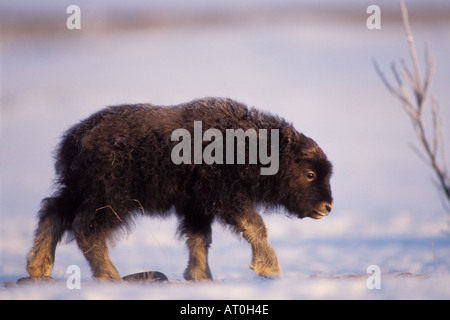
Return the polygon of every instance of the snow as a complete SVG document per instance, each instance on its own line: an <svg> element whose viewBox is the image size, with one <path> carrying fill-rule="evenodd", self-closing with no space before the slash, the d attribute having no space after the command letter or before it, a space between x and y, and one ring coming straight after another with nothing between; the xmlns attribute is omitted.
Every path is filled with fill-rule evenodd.
<svg viewBox="0 0 450 320"><path fill-rule="evenodd" d="M176 219L138 219L134 232L124 236L111 250L111 258L122 275L148 270L163 271L172 283L147 285L94 283L85 259L74 243L63 243L58 247L53 275L57 283L14 287L0 286L0 299L365 299L450 299L450 238L444 234L449 220L432 180L432 173L412 150L411 144L417 146L410 124L399 104L386 90L374 71L372 58L388 73L390 61L409 56L401 25L382 22L382 30L369 31L365 26L366 15L363 7L361 21L322 20L313 17L307 21L260 22L231 26L191 26L90 32L84 23L82 30L37 37L5 37L1 42L1 131L0 282L5 283L26 276L25 260L32 242L40 200L51 194L53 173L52 151L62 132L72 124L107 105L137 102L174 104L205 96L226 96L280 115L293 122L296 128L317 141L325 151L335 167L332 185L335 202L330 216L320 220L296 220L275 212L264 213L271 242L279 258L284 274L280 279L259 280L248 267L251 257L249 244L215 224L209 261L215 282L190 283L183 280L182 275L187 262L187 253L184 243L176 237ZM427 41L438 63L432 91L441 102L442 116L448 122L450 111L445 102L450 100L449 28L431 24L411 22L421 57L423 43ZM65 283L70 275L66 271L70 265L78 265L81 271L81 289L69 290ZM367 268L372 265L381 267L381 289L369 290Z"/></svg>
<svg viewBox="0 0 450 320"><path fill-rule="evenodd" d="M81 284L81 289L68 290L65 283L52 284L5 289L1 293L7 293L8 299L18 299L41 298L45 295L45 299L162 299L166 300L185 299L200 299L204 300L231 299L265 300L270 299L280 300L305 299L448 299L448 288L444 284L450 280L448 276L437 276L429 278L410 278L406 277L390 278L382 281L382 286L380 290L367 290L366 279L361 277L346 279L324 278L308 278L289 275L277 280L242 279L238 280L216 281L212 283L174 283L145 285L121 284L98 284L90 282Z"/></svg>

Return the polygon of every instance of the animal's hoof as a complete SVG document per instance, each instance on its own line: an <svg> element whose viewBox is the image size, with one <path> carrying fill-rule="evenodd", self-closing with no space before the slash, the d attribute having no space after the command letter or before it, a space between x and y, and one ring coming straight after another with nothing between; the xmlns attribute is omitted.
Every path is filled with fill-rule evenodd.
<svg viewBox="0 0 450 320"><path fill-rule="evenodd" d="M250 268L254 270L257 275L263 278L274 278L282 276L282 270L280 266L279 265L270 267L268 266L257 266L251 265Z"/></svg>
<svg viewBox="0 0 450 320"><path fill-rule="evenodd" d="M190 281L208 281L213 280L212 275L208 265L205 271L205 269L197 268L192 268L188 267L185 271L183 277L184 275L185 280Z"/></svg>

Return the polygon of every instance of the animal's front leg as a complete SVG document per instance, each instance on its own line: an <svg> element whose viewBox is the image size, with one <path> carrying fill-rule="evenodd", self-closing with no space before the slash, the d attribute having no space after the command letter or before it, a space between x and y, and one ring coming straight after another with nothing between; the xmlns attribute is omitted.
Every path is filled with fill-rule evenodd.
<svg viewBox="0 0 450 320"><path fill-rule="evenodd" d="M208 263L208 249L212 241L211 232L211 228L210 223L206 223L201 230L189 230L189 227L185 225L185 233L187 237L186 243L189 251L189 258L188 265L184 273L184 278L187 280L211 280L212 278L211 272Z"/></svg>
<svg viewBox="0 0 450 320"><path fill-rule="evenodd" d="M211 241L211 237L207 238L200 235L191 235L186 242L189 250L189 260L188 265L184 273L184 278L187 280L211 280L212 278L211 272L208 263L208 248Z"/></svg>
<svg viewBox="0 0 450 320"><path fill-rule="evenodd" d="M269 277L282 275L282 271L275 252L269 242L265 225L262 218L259 213L254 210L237 218L237 223L238 231L242 232L245 239L250 243L252 250L252 260L250 268L254 270L257 275Z"/></svg>

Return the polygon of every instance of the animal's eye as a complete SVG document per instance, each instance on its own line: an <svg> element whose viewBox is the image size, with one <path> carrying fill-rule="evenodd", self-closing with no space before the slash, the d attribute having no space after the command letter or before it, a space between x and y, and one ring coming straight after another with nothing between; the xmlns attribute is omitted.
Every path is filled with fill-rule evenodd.
<svg viewBox="0 0 450 320"><path fill-rule="evenodd" d="M311 172L307 172L306 175L307 180L312 181L314 180L316 176L315 173L310 171Z"/></svg>

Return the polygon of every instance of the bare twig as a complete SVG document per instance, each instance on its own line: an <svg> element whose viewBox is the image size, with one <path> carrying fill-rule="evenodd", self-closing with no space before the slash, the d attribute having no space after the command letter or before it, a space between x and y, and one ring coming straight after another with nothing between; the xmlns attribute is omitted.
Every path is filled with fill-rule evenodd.
<svg viewBox="0 0 450 320"><path fill-rule="evenodd" d="M414 72L415 86L413 87L415 92L418 106L422 106L422 102L424 97L422 88L421 81L420 82L421 77L419 65L414 45L414 40L411 29L409 23L408 14L406 6L404 1L400 1L402 16L403 25L405 30L407 40L411 57L413 62L414 68Z"/></svg>
<svg viewBox="0 0 450 320"><path fill-rule="evenodd" d="M433 240L430 240L433 254L433 256L435 264L436 271L439 272L439 264L437 258L436 252Z"/></svg>
<svg viewBox="0 0 450 320"><path fill-rule="evenodd" d="M168 259L168 258L163 248L156 237L151 230L149 230L153 238L157 244L165 258ZM130 201L133 201L137 203L139 208L140 209L143 216L145 216L145 212L144 208L141 203L138 199L130 199Z"/></svg>
<svg viewBox="0 0 450 320"><path fill-rule="evenodd" d="M132 201L136 202L138 205L139 209L140 209L143 216L145 216L145 212L143 207L140 201L136 199L129 199Z"/></svg>
<svg viewBox="0 0 450 320"><path fill-rule="evenodd" d="M104 209L107 208L111 209L112 211L119 220L120 221L122 222L122 220L115 210L113 208L111 205L107 205L96 209L96 212Z"/></svg>
<svg viewBox="0 0 450 320"><path fill-rule="evenodd" d="M415 150L427 163L432 168L436 175L439 187L446 199L450 207L450 181L446 163L444 133L444 126L439 113L439 106L435 97L430 95L430 88L435 69L435 63L434 58L430 55L428 45L426 45L425 52L425 81L422 81L421 72L418 59L415 48L414 40L409 22L407 9L405 3L401 0L400 5L402 16L403 25L413 66L412 71L402 59L401 64L402 68L400 74L393 62L391 69L396 83L396 87L389 83L376 62L374 62L376 71L389 91L400 100L404 108L411 120L417 137L423 149L424 153ZM423 112L427 103L431 105L432 128L430 133L427 129L424 123ZM413 94L415 99L411 100L404 82L408 85Z"/></svg>

